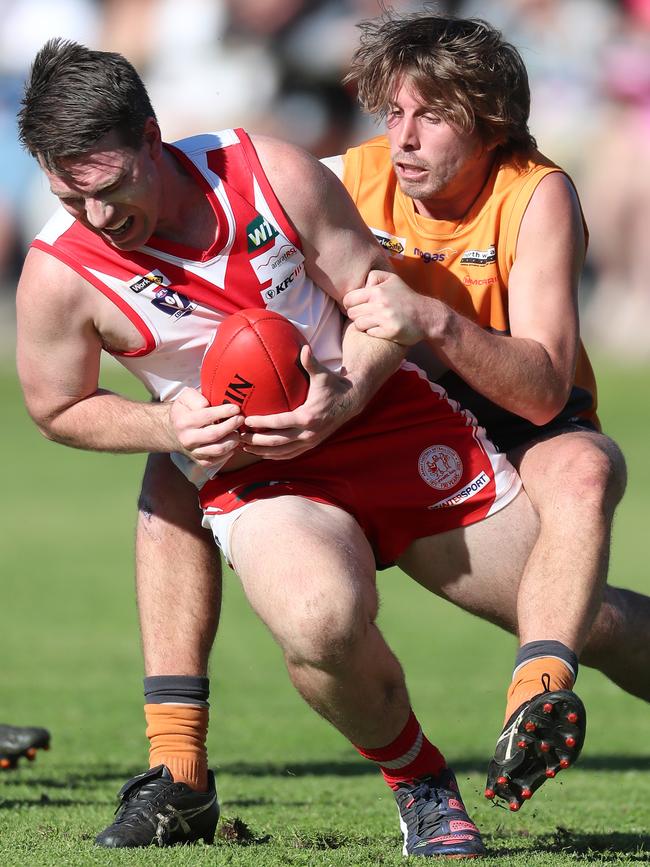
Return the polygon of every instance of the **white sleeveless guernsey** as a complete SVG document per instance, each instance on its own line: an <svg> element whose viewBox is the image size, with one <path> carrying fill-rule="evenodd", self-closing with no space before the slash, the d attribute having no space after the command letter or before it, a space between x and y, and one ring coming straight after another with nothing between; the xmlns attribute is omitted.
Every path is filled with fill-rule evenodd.
<svg viewBox="0 0 650 867"><path fill-rule="evenodd" d="M166 146L203 187L217 219L217 238L208 250L200 251L154 236L137 251L122 252L108 244L60 208L31 244L65 263L107 297L135 324L143 338L143 347L133 352L112 354L142 382L153 397L162 400L175 399L186 386L199 388L202 357L222 320L239 309L264 307L282 313L302 331L319 361L338 373L341 366L342 316L334 300L323 292L306 274L300 240L288 220L267 179L248 135L239 128L191 137ZM207 472L182 455L172 455L176 463L199 488L217 469Z"/></svg>
<svg viewBox="0 0 650 867"><path fill-rule="evenodd" d="M341 365L341 315L334 300L323 292L306 274L300 240L289 223L263 171L248 135L241 128L191 137L166 146L197 179L216 215L218 230L214 244L204 252L152 236L144 247L128 252L118 251L60 208L31 244L64 262L106 296L135 324L143 338L143 347L133 352L113 355L144 383L151 395L161 400L174 399L186 385L198 389L202 357L220 322L238 309L267 307L284 315L302 331L319 361L338 373Z"/></svg>

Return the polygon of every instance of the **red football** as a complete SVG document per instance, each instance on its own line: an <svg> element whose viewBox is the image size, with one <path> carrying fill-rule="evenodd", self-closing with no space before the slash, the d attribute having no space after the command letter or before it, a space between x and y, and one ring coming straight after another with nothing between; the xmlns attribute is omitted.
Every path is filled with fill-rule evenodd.
<svg viewBox="0 0 650 867"><path fill-rule="evenodd" d="M231 315L221 324L203 359L201 371L201 390L212 406L227 403L239 404L244 416L273 414L294 409L305 401L309 385L309 376L300 363L300 351L306 341L298 329L282 315L265 309L245 309Z"/></svg>

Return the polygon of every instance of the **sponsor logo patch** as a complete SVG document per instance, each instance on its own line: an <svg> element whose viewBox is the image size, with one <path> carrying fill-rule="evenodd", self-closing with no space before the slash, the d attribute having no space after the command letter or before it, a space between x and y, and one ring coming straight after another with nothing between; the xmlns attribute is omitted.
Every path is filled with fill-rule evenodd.
<svg viewBox="0 0 650 867"><path fill-rule="evenodd" d="M472 278L465 274L463 281L465 285L490 285L498 283L498 278L495 276L491 276L484 278Z"/></svg>
<svg viewBox="0 0 650 867"><path fill-rule="evenodd" d="M131 290L138 294L148 287L166 287L171 285L171 281L160 271L155 269L145 275L138 275L134 281L129 284Z"/></svg>
<svg viewBox="0 0 650 867"><path fill-rule="evenodd" d="M261 268L265 268L269 267L274 270L297 253L297 249L292 245L286 244L281 246L277 252L272 254L266 261L259 263Z"/></svg>
<svg viewBox="0 0 650 867"><path fill-rule="evenodd" d="M417 247L414 247L414 255L419 256L426 265L432 262L443 262L456 254L457 251L451 248L443 248L435 252L424 251Z"/></svg>
<svg viewBox="0 0 650 867"><path fill-rule="evenodd" d="M304 264L301 263L282 281L274 286L266 289L261 292L262 297L265 301L269 301L276 297L289 288L298 275L302 273L304 269Z"/></svg>
<svg viewBox="0 0 650 867"><path fill-rule="evenodd" d="M427 448L420 455L418 461L418 470L423 480L435 490L448 490L456 486L462 477L463 469L463 463L458 453L453 449L444 445L435 445Z"/></svg>
<svg viewBox="0 0 650 867"><path fill-rule="evenodd" d="M478 493L490 482L490 478L486 472L482 471L472 480L460 490L433 505L427 507L431 510L450 508L461 504L467 500L473 497Z"/></svg>
<svg viewBox="0 0 650 867"><path fill-rule="evenodd" d="M398 258L402 258L406 247L406 239L395 236L382 230L371 227L371 231L377 241L390 255Z"/></svg>
<svg viewBox="0 0 650 867"><path fill-rule="evenodd" d="M304 262L304 257L299 249L278 232L270 240L267 246L256 253L250 253L250 264L260 284L266 290L272 287L276 289Z"/></svg>
<svg viewBox="0 0 650 867"><path fill-rule="evenodd" d="M246 233L248 240L248 252L251 253L264 246L271 240L279 235L279 231L262 215L258 215L255 219L248 224L246 228Z"/></svg>
<svg viewBox="0 0 650 867"><path fill-rule="evenodd" d="M484 266L496 262L496 252L495 245L490 245L487 250L468 250L461 256L460 263L466 265Z"/></svg>
<svg viewBox="0 0 650 867"><path fill-rule="evenodd" d="M141 275L129 284L131 290L140 295L150 300L154 307L174 319L179 319L192 313L196 309L197 304L181 293L177 292L170 288L171 282L163 273L155 269L145 275Z"/></svg>

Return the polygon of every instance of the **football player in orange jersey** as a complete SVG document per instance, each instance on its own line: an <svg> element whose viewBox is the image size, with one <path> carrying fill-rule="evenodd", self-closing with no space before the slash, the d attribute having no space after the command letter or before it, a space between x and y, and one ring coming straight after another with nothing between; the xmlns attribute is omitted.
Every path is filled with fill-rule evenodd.
<svg viewBox="0 0 650 867"><path fill-rule="evenodd" d="M448 580L444 573L430 589L469 611L516 632L520 643L506 702L504 725L488 770L486 797L503 797L515 811L546 779L571 762L566 747L576 745L575 733L566 732L567 720L577 721L584 738L585 711L573 690L579 659L598 668L631 693L650 699L650 646L643 639L650 625L650 599L606 584L612 519L626 484L625 461L618 446L599 429L594 376L579 337L577 292L588 235L576 190L568 175L539 152L528 129L529 89L525 66L517 51L487 22L433 14L386 15L361 24L362 37L346 81L355 82L365 110L386 120L386 134L350 150L342 157L326 161L342 178L370 229L389 252L396 273L377 271L345 298L346 311L359 330L412 347L412 357L479 419L517 468L540 519L540 532L520 580L503 579L503 585ZM448 563L452 575L463 574L460 563Z"/></svg>

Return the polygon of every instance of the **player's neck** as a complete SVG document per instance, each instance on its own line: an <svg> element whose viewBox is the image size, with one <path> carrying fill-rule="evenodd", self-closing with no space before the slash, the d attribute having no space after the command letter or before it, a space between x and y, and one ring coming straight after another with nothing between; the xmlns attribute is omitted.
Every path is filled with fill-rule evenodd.
<svg viewBox="0 0 650 867"><path fill-rule="evenodd" d="M428 199L414 200L415 211L421 216L429 219L450 222L461 222L466 218L481 195L490 176L494 163L494 154L490 153L470 167L469 170L438 194Z"/></svg>
<svg viewBox="0 0 650 867"><path fill-rule="evenodd" d="M208 249L213 243L217 234L217 219L206 194L206 189L186 169L169 151L165 151L163 159L163 212L156 228L156 236L193 248L203 250Z"/></svg>

